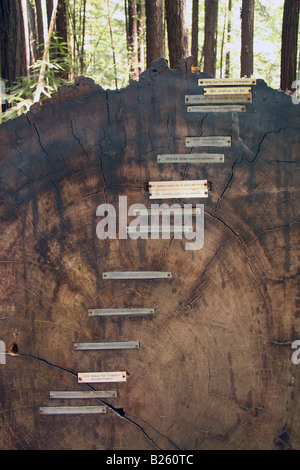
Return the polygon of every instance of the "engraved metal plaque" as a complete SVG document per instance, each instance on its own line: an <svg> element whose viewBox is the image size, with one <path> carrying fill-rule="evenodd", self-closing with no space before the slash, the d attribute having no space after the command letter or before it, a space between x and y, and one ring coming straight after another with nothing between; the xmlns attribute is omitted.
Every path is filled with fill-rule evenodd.
<svg viewBox="0 0 300 470"><path fill-rule="evenodd" d="M194 215L201 214L202 209L200 208L202 207L188 207L188 205L183 206L185 207L179 208L172 208L172 205L168 208L160 208L138 209L134 209L134 215L149 215L147 216L163 215L161 216L168 215L166 216L172 215L176 216L177 215Z"/></svg>
<svg viewBox="0 0 300 470"><path fill-rule="evenodd" d="M204 94L207 95L244 95L251 94L251 88L241 87L236 87L232 88L226 87L217 88L211 87L213 88L204 88Z"/></svg>
<svg viewBox="0 0 300 470"><path fill-rule="evenodd" d="M192 154L162 155L157 155L157 163L193 163L197 164L206 163L222 163L226 160L224 154L210 154L205 153L201 154Z"/></svg>
<svg viewBox="0 0 300 470"><path fill-rule="evenodd" d="M81 383L96 383L119 382L126 382L127 376L127 375L126 371L119 371L115 372L94 372L82 373L78 373L78 382Z"/></svg>
<svg viewBox="0 0 300 470"><path fill-rule="evenodd" d="M185 143L186 147L203 147L201 146L208 147L228 147L232 145L232 143L231 136L209 136L205 137L188 137L185 139Z"/></svg>
<svg viewBox="0 0 300 470"><path fill-rule="evenodd" d="M197 112L206 113L213 112L217 113L228 112L245 112L246 110L246 106L244 105L234 105L212 106L214 105L209 106L203 105L205 106L188 106L187 108L187 112Z"/></svg>
<svg viewBox="0 0 300 470"><path fill-rule="evenodd" d="M234 86L243 85L247 86L248 85L253 86L251 85L256 85L257 82L255 78L243 78L233 79L229 78L227 79L199 79L198 81L198 85L201 86L208 86L213 85L211 86L226 85L230 85Z"/></svg>
<svg viewBox="0 0 300 470"><path fill-rule="evenodd" d="M164 225L158 226L157 226L150 224L152 225L143 226L131 227L127 227L127 232L130 233L166 233L181 232L185 231L186 232L191 232L193 231L193 227L189 226L182 226L178 225L174 226L169 225L163 226Z"/></svg>
<svg viewBox="0 0 300 470"><path fill-rule="evenodd" d="M101 350L122 349L137 349L140 347L140 343L135 341L129 341L127 342L112 342L90 343L75 343L74 345L74 349L77 350Z"/></svg>
<svg viewBox="0 0 300 470"><path fill-rule="evenodd" d="M170 272L146 271L133 271L131 272L109 272L103 273L103 278L106 279L118 279L116 280L134 279L140 280L147 279L171 279L172 277L172 273Z"/></svg>
<svg viewBox="0 0 300 470"><path fill-rule="evenodd" d="M119 397L117 391L50 391L50 398L53 399L85 399L110 398L115 398Z"/></svg>
<svg viewBox="0 0 300 470"><path fill-rule="evenodd" d="M71 406L69 407L40 407L40 413L46 415L52 415L73 414L104 414L108 411L106 406Z"/></svg>
<svg viewBox="0 0 300 470"><path fill-rule="evenodd" d="M155 314L155 308L129 308L127 309L89 309L88 311L88 315L92 317L95 316L110 316L143 315L148 315Z"/></svg>
<svg viewBox="0 0 300 470"><path fill-rule="evenodd" d="M208 197L208 192L209 184L207 180L193 180L189 181L171 181L149 182L149 195L150 199L184 198Z"/></svg>
<svg viewBox="0 0 300 470"><path fill-rule="evenodd" d="M222 104L231 103L252 103L252 94L248 94L246 95L223 95L219 96L215 95L186 95L185 99L185 103L190 105L195 104Z"/></svg>

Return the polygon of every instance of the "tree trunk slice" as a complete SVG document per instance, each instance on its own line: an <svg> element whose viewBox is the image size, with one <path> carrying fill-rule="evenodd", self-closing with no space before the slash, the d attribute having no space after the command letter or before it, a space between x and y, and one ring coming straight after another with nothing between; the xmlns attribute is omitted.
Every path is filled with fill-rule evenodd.
<svg viewBox="0 0 300 470"><path fill-rule="evenodd" d="M1 305L0 309L1 337L7 348L16 341L19 353L7 355L6 364L0 366L1 449L182 449L300 449L299 395L300 367L292 363L292 341L299 339L300 291L298 282L299 262L299 109L285 93L270 89L261 79L253 89L253 101L244 113L205 114L187 113L184 97L200 91L197 82L201 74L192 74L190 57L170 70L163 59L157 62L136 81L121 91L105 91L87 78L78 78L73 86L64 87L44 106L34 105L29 113L0 126L1 224ZM118 206L119 195L128 196L128 206L134 203L151 204L143 185L149 181L206 179L212 182L213 190L206 199L182 201L205 204L205 241L200 251L185 251L185 240L99 240L96 235L96 207L106 202ZM78 372L128 371L127 381L114 385L119 398L85 401L86 405L108 405L107 414L95 416L40 416L39 407L54 406L49 397L50 390L112 390L112 384L78 384ZM156 154L198 151L184 147L186 136L231 135L232 147L224 149L225 163L217 165L157 165ZM131 351L74 351L74 342L101 342L106 341L140 341L140 349ZM103 280L102 273L111 271L170 271L175 275L169 280ZM88 309L155 307L156 313L151 316L90 318ZM57 406L81 405L80 400L57 400Z"/></svg>

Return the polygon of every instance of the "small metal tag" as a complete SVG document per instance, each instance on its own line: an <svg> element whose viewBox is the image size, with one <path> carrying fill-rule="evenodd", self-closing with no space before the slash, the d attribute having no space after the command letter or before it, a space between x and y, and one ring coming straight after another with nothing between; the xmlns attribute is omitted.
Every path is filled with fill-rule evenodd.
<svg viewBox="0 0 300 470"><path fill-rule="evenodd" d="M50 398L53 399L85 399L110 398L115 398L119 397L117 391L50 391Z"/></svg>
<svg viewBox="0 0 300 470"><path fill-rule="evenodd" d="M228 147L232 145L232 143L231 136L208 136L206 137L188 137L185 139L185 143L186 147Z"/></svg>
<svg viewBox="0 0 300 470"><path fill-rule="evenodd" d="M116 372L98 372L82 373L78 373L78 382L81 383L96 383L117 382L126 382L127 376L127 375L126 371L120 371Z"/></svg>
<svg viewBox="0 0 300 470"><path fill-rule="evenodd" d="M77 350L101 350L122 349L137 349L140 347L140 343L135 341L129 341L127 342L112 342L90 343L75 343L74 345L74 349Z"/></svg>
<svg viewBox="0 0 300 470"><path fill-rule="evenodd" d="M251 88L239 87L230 88L226 87L227 88L221 87L223 88L204 88L204 94L207 95L226 95L224 96L231 95L244 95L251 94Z"/></svg>
<svg viewBox="0 0 300 470"><path fill-rule="evenodd" d="M132 279L171 279L172 277L172 273L170 272L146 271L133 271L131 272L109 272L103 273L103 278L106 279L115 279L119 280Z"/></svg>
<svg viewBox="0 0 300 470"><path fill-rule="evenodd" d="M191 232L193 231L193 227L189 226L182 226L178 225L174 226L169 225L163 226L159 226L150 225L146 226L138 226L130 227L132 226L127 227L127 233L132 233L136 234L137 233L168 233L179 232L183 233L183 231L187 232Z"/></svg>
<svg viewBox="0 0 300 470"><path fill-rule="evenodd" d="M210 104L243 103L252 103L252 94L248 94L246 95L219 95L221 96L215 95L187 95L185 98L185 103L190 105L195 104Z"/></svg>
<svg viewBox="0 0 300 470"><path fill-rule="evenodd" d="M140 215L151 216L160 215L164 216L164 215L168 216L175 215L173 216L180 215L197 215L202 213L202 211L201 207L188 207L188 205L185 205L185 207L179 208L172 208L172 205L168 208L160 208L138 209L134 209L133 213L135 214L133 215Z"/></svg>
<svg viewBox="0 0 300 470"><path fill-rule="evenodd" d="M214 86L223 85L230 85L234 86L243 85L247 86L248 85L253 86L251 85L256 85L257 82L255 78L242 78L234 79L228 78L230 79L198 79L198 85L201 86L210 86L210 85Z"/></svg>
<svg viewBox="0 0 300 470"><path fill-rule="evenodd" d="M40 407L40 413L46 415L52 415L73 414L104 414L108 411L106 406L71 406L69 407Z"/></svg>
<svg viewBox="0 0 300 470"><path fill-rule="evenodd" d="M213 112L217 113L230 112L245 112L246 110L246 106L244 105L232 105L208 106L204 105L206 106L188 106L187 108L187 112L195 112L206 113Z"/></svg>
<svg viewBox="0 0 300 470"><path fill-rule="evenodd" d="M150 199L184 198L208 197L208 192L209 184L207 180L193 180L188 181L173 181L149 182L149 195Z"/></svg>
<svg viewBox="0 0 300 470"><path fill-rule="evenodd" d="M88 310L88 314L90 317L95 316L114 316L135 315L144 315L155 314L155 308L130 308L128 309L92 309Z"/></svg>
<svg viewBox="0 0 300 470"><path fill-rule="evenodd" d="M223 163L225 159L224 154L210 154L204 153L202 154L188 154L166 155L157 155L157 163L197 163Z"/></svg>

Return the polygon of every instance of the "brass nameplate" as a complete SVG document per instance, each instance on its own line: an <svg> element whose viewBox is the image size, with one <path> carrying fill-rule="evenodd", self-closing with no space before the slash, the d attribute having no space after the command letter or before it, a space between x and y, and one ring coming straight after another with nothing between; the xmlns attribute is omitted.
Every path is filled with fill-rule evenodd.
<svg viewBox="0 0 300 470"><path fill-rule="evenodd" d="M231 136L209 136L207 137L188 137L185 139L185 143L186 147L227 147L231 146L232 143Z"/></svg>
<svg viewBox="0 0 300 470"><path fill-rule="evenodd" d="M231 95L244 95L251 94L251 88L240 87L236 87L232 88L226 87L227 88L221 87L223 88L204 88L204 93L206 96L209 95L226 95L224 96Z"/></svg>
<svg viewBox="0 0 300 470"><path fill-rule="evenodd" d="M198 81L198 85L201 86L207 86L230 85L234 86L235 85L246 85L244 86L251 85L256 85L256 82L257 83L255 78L244 78L234 79L228 78L230 79L199 79Z"/></svg>
<svg viewBox="0 0 300 470"><path fill-rule="evenodd" d="M222 106L188 106L187 108L187 112L194 112L207 113L212 112L216 113L229 112L245 112L246 110L246 106L244 105L238 106L240 105L224 105Z"/></svg>
<svg viewBox="0 0 300 470"><path fill-rule="evenodd" d="M225 159L224 154L210 154L204 153L202 154L180 154L172 155L168 154L164 155L157 155L157 163L199 163L197 164L206 163L223 163Z"/></svg>
<svg viewBox="0 0 300 470"><path fill-rule="evenodd" d="M126 371L118 371L116 372L94 372L82 373L78 373L78 382L81 383L94 383L115 382L126 382L127 376Z"/></svg>
<svg viewBox="0 0 300 470"><path fill-rule="evenodd" d="M209 184L207 180L192 180L190 181L171 181L149 182L149 195L150 199L185 198L208 197Z"/></svg>
<svg viewBox="0 0 300 470"><path fill-rule="evenodd" d="M252 94L248 94L246 95L219 95L221 96L215 95L185 95L185 104L210 104L243 103L252 103Z"/></svg>

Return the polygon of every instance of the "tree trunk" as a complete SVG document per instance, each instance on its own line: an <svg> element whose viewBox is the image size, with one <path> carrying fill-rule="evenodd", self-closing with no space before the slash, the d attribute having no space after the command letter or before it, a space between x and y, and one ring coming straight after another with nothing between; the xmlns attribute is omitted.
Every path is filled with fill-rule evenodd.
<svg viewBox="0 0 300 470"><path fill-rule="evenodd" d="M44 106L34 105L28 114L0 125L0 279L0 341L5 342L7 351L17 342L19 354L6 354L6 365L0 364L1 450L104 450L97 465L109 467L108 456L142 450L152 452L154 460L161 453L173 460L184 449L192 449L189 463L197 463L196 450L300 450L299 394L300 365L292 364L293 342L300 339L299 234L299 135L300 121L299 106L291 105L291 97L268 87L261 79L253 89L256 97L244 113L187 112L184 102L185 94L200 94L189 60L182 61L171 71L162 59L141 75L138 86L129 86L121 91L105 90L88 79L80 78L71 86L62 87ZM204 204L204 244L200 250L186 251L187 238L177 239L120 239L118 235L102 240L97 237L98 207L116 209L117 221L137 202L150 209L152 204ZM215 150L226 155L223 163L157 164L157 154L191 154L185 145L185 137L200 136L231 136L232 146ZM144 184L150 181L191 181L202 178L211 181L213 189L206 198L150 200ZM40 413L40 407L68 405L107 405L107 414L100 416L48 416ZM80 342L140 341L140 348L135 350L75 351L73 343ZM85 391L116 390L118 397L87 400L57 400L50 398L49 391ZM147 271L172 272L172 278L147 280L109 280L102 276L107 271ZM125 383L79 383L78 372L127 371ZM154 315L91 317L87 311L99 308L153 308ZM120 196L129 204L121 205Z"/></svg>
<svg viewBox="0 0 300 470"><path fill-rule="evenodd" d="M118 88L117 71L116 59L114 43L113 35L112 22L110 4L110 0L107 0L108 17L110 33L111 42L111 46L113 58L114 76L115 82L115 86L116 90Z"/></svg>
<svg viewBox="0 0 300 470"><path fill-rule="evenodd" d="M138 47L138 72L139 76L140 74L144 69L145 64L144 49L144 13L143 4L142 0L137 0L137 25Z"/></svg>
<svg viewBox="0 0 300 470"><path fill-rule="evenodd" d="M204 72L208 73L215 78L216 68L217 44L216 35L217 37L218 8L218 0L205 0L205 26L204 49Z"/></svg>
<svg viewBox="0 0 300 470"><path fill-rule="evenodd" d="M130 69L130 80L132 79L137 80L139 75L138 64L138 43L137 20L137 9L136 4L137 6L136 0L128 0L128 27L129 35L128 39L129 49L128 49Z"/></svg>
<svg viewBox="0 0 300 470"><path fill-rule="evenodd" d="M194 66L197 67L198 65L199 42L198 40L199 34L199 29L198 25L199 19L199 0L193 0L192 13L192 34L191 53L192 57L193 55L194 61Z"/></svg>
<svg viewBox="0 0 300 470"><path fill-rule="evenodd" d="M230 50L231 38L232 18L232 12L233 0L229 0L228 3L228 15L227 36L227 48L225 60L225 78L229 78L230 77L231 65L231 57Z"/></svg>
<svg viewBox="0 0 300 470"><path fill-rule="evenodd" d="M168 41L170 67L174 68L180 59L185 58L188 54L187 47L186 24L185 16L186 14L186 0L165 0L165 8L167 21Z"/></svg>
<svg viewBox="0 0 300 470"><path fill-rule="evenodd" d="M0 46L1 78L2 80L6 81L6 86L11 87L18 77L27 76L29 72L26 60L25 39L24 24L21 0L2 0L0 3L0 22L1 26L0 31Z"/></svg>
<svg viewBox="0 0 300 470"><path fill-rule="evenodd" d="M241 18L242 22L241 27L241 70L240 77L251 77L253 74L253 45L254 23L254 0L243 0L242 5Z"/></svg>
<svg viewBox="0 0 300 470"><path fill-rule="evenodd" d="M285 0L282 28L282 37L281 60L281 79L280 86L282 90L292 90L292 83L296 80L297 60L297 46L298 38L299 18L300 0Z"/></svg>
<svg viewBox="0 0 300 470"><path fill-rule="evenodd" d="M147 68L150 68L153 61L157 60L160 58L164 57L164 36L163 17L164 19L163 10L163 0L146 0L145 4L146 10L146 36L147 58Z"/></svg>
<svg viewBox="0 0 300 470"><path fill-rule="evenodd" d="M66 58L70 55L71 57L72 53L70 48L70 44L68 30L68 14L67 5L65 0L58 0L55 28L56 37L57 36L60 43L64 43L64 47L62 51L58 49L52 56L53 59L58 60L58 62L66 64L67 62ZM57 72L60 78L66 80L70 79L70 71L68 66L66 70Z"/></svg>

